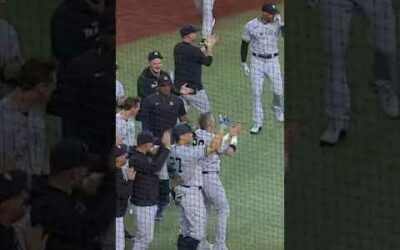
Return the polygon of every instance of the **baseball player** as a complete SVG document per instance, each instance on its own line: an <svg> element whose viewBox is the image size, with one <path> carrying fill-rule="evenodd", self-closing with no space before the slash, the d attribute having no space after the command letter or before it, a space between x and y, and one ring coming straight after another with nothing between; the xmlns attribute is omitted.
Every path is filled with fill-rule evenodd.
<svg viewBox="0 0 400 250"><path fill-rule="evenodd" d="M246 76L251 75L253 103L253 126L250 131L251 134L257 134L262 130L264 115L262 98L263 92L263 84L266 77L271 80L273 96L272 107L277 121L284 122L284 86L280 69L278 45L280 36L283 35L283 28L284 26L277 8L275 4L265 4L262 8L262 13L261 17L256 18L246 24L242 39L241 54L242 68ZM251 71L246 63L249 44L251 45L252 52Z"/></svg>
<svg viewBox="0 0 400 250"><path fill-rule="evenodd" d="M239 134L241 129L240 125L233 127L228 135L224 140L220 149L217 154L213 154L209 156L202 161L203 186L203 190L205 197L205 202L207 214L210 212L211 204L215 207L217 212L215 225L216 227L216 238L214 248L214 250L226 250L228 249L225 242L226 237L227 221L229 214L229 207L224 188L219 176L220 166L220 157L223 155L232 156L236 150L237 144L237 137ZM196 145L209 145L215 134L216 128L216 123L211 113L200 114L199 123L200 127L201 128L195 131L196 137ZM208 249L210 245L205 239L204 242L200 243L201 247L200 249Z"/></svg>
<svg viewBox="0 0 400 250"><path fill-rule="evenodd" d="M211 66L213 59L213 48L219 39L215 36L212 36L205 41L205 50L203 53L200 48L194 45L197 39L197 32L199 32L198 28L190 24L183 26L180 30L180 34L182 38L182 41L175 45L174 52L175 71L174 74L174 83L175 89L181 89L182 86L186 86L194 91L187 95L182 95L186 107L192 105L202 113L208 112L211 110L209 99L203 87L202 78L202 69L203 65L207 66Z"/></svg>
<svg viewBox="0 0 400 250"><path fill-rule="evenodd" d="M129 166L135 169L136 173L135 179L133 182L133 191L131 201L134 206L135 216L137 226L137 230L133 250L143 250L148 249L154 237L154 231L155 217L158 209L159 197L159 178L157 172L160 171L167 159L170 152L171 142L171 135L170 131L165 131L161 139L161 144L156 155L151 155L154 144L156 139L150 131L142 131L137 138L137 142L138 146L133 150L130 157Z"/></svg>
<svg viewBox="0 0 400 250"><path fill-rule="evenodd" d="M214 0L194 0L197 9L202 15L202 31L203 41L202 41L204 44L205 39L209 38L212 35L216 20L213 14Z"/></svg>
<svg viewBox="0 0 400 250"><path fill-rule="evenodd" d="M169 163L170 168L174 169L174 174L180 177L181 183L175 189L176 197L181 197L180 203L181 213L181 218L180 233L177 244L179 250L196 250L200 242L204 240L205 235L206 215L206 211L202 189L203 183L202 169L201 160L210 155L217 153L222 143L223 135L217 134L208 145L193 146L193 133L189 124L185 123L180 123L173 130L174 138L176 142L171 148Z"/></svg>
<svg viewBox="0 0 400 250"><path fill-rule="evenodd" d="M115 125L116 137L117 139L121 140L121 143L126 145L132 147L136 145L135 136L136 131L135 126L135 119L140 109L140 100L136 98L128 97L122 106L123 110L116 114L116 127Z"/></svg>
<svg viewBox="0 0 400 250"><path fill-rule="evenodd" d="M128 152L128 147L123 144L119 145L116 145L113 150L113 155L115 159L115 171L116 193L117 198L116 207L116 221L115 225L116 233L115 237L116 243L116 250L125 250L125 245L126 231L124 227L124 216L126 212L128 205L129 198L132 193L132 183L135 178L135 174L134 168L129 168L128 157L127 150Z"/></svg>
<svg viewBox="0 0 400 250"><path fill-rule="evenodd" d="M396 57L397 51L396 46L396 19L392 1L388 0L345 0L340 2L340 4L333 0L325 0L315 1L309 1L310 5L315 6L319 4L321 14L323 39L328 57L327 65L326 108L328 116L328 123L326 128L320 138L321 144L336 145L346 133L349 127L350 97L350 92L348 84L347 69L347 51L348 47L352 21L355 11L361 11L370 21L375 59L374 64L374 74L373 87L378 96L383 110L386 115L390 117L397 117L399 114L398 96L396 94Z"/></svg>

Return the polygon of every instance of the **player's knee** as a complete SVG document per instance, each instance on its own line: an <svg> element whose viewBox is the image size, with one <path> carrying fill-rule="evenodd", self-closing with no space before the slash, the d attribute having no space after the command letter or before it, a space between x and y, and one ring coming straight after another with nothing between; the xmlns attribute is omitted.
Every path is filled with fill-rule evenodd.
<svg viewBox="0 0 400 250"><path fill-rule="evenodd" d="M223 204L219 204L221 205L217 207L217 214L220 215L228 217L230 213L230 209L228 203L221 203Z"/></svg>

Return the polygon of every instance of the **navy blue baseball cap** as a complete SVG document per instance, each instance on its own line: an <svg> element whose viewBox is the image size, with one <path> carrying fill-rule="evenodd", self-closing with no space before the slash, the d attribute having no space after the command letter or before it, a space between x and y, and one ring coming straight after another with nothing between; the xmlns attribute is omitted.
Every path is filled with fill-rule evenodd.
<svg viewBox="0 0 400 250"><path fill-rule="evenodd" d="M160 52L161 51L156 51L158 50L154 51L153 51L149 53L148 57L148 61L151 61L155 59L163 59L163 57Z"/></svg>
<svg viewBox="0 0 400 250"><path fill-rule="evenodd" d="M113 152L113 156L116 158L125 154L128 152L128 148L127 145L123 144L119 145L114 146Z"/></svg>
<svg viewBox="0 0 400 250"><path fill-rule="evenodd" d="M199 29L193 25L191 24L187 24L185 25L180 29L180 33L181 37L183 37L187 35L192 33L196 33L200 31L200 29Z"/></svg>
<svg viewBox="0 0 400 250"><path fill-rule="evenodd" d="M187 123L181 123L177 125L173 128L173 135L176 140L177 140L181 137L180 136L190 133L193 133L192 130L191 126Z"/></svg>
<svg viewBox="0 0 400 250"><path fill-rule="evenodd" d="M1 174L0 177L0 203L6 200L10 199L19 195L24 191L27 189L27 179L26 174L20 171L12 171L11 173L7 174Z"/></svg>
<svg viewBox="0 0 400 250"><path fill-rule="evenodd" d="M51 149L50 158L50 168L52 173L71 169L81 167L86 167L90 162L90 157L88 149L84 143L77 139L68 138L63 141L55 146Z"/></svg>
<svg viewBox="0 0 400 250"><path fill-rule="evenodd" d="M272 15L274 15L278 13L279 12L275 4L272 4L271 3L263 5L262 10L264 12L266 12Z"/></svg>
<svg viewBox="0 0 400 250"><path fill-rule="evenodd" d="M155 143L157 140L157 138L155 138L152 132L148 131L143 131L139 133L137 137L137 145L142 145L148 143Z"/></svg>
<svg viewBox="0 0 400 250"><path fill-rule="evenodd" d="M157 81L157 86L161 85L166 84L172 85L172 80L169 75L163 74L165 75L160 75L160 76Z"/></svg>

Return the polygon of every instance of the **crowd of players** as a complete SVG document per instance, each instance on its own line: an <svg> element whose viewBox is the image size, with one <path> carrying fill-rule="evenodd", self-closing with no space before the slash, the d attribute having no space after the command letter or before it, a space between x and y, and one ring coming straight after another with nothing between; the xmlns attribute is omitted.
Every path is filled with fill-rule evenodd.
<svg viewBox="0 0 400 250"><path fill-rule="evenodd" d="M33 58L29 54L24 54L19 41L29 34L19 34L10 22L6 20L7 1L1 0L0 5L0 201L0 249L115 249L114 239L115 207L115 185L114 174L117 167L115 162L113 148L115 144L115 101L113 97L115 77L115 0L65 0L58 5L49 21L51 32L52 59L48 60ZM58 126L52 120L60 120L60 131L49 129Z"/></svg>
<svg viewBox="0 0 400 250"><path fill-rule="evenodd" d="M154 229L155 221L163 219L165 209L170 205L172 197L181 209L180 232L177 243L178 249L211 249L226 250L226 230L229 208L224 188L219 177L221 155L232 155L236 149L238 136L241 130L241 124L230 127L227 117L222 115L218 124L210 111L211 106L202 83L202 66L211 66L213 58L212 50L218 39L214 34L204 41L202 46L196 46L199 29L189 24L180 29L181 41L175 46L174 53L175 64L174 79L163 68L163 54L159 51L151 51L148 55L148 65L139 76L137 83L138 98L127 97L122 82L116 81L116 101L117 105L116 124L116 143L124 154L120 156L123 162L117 181L118 207L119 214L116 220L116 249L125 249L126 230L123 223L127 213L132 214L137 228L134 234L133 250L148 249L154 238ZM206 223L211 204L217 209L216 234L215 246L206 241ZM199 111L199 129L194 131L195 124L188 119L187 110L191 105Z"/></svg>
<svg viewBox="0 0 400 250"><path fill-rule="evenodd" d="M163 58L160 52L154 51L149 54L149 65L138 80L138 99L119 94L124 86L117 81L117 100L111 94L115 89L116 68L115 51L115 0L64 0L55 10L51 19L51 30L52 60L35 59L21 53L18 34L12 25L4 19L0 19L0 66L1 70L0 133L0 249L123 249L125 235L123 221L127 211L134 215L136 227L133 249L147 249L154 236L154 221L163 219L165 209L171 202L171 194L181 203L181 228L177 244L179 249L196 249L198 244L209 245L205 240L205 218L210 204L216 205L222 227L216 242L216 249L225 249L226 220L229 212L223 187L218 176L220 154L230 155L236 150L237 138L241 129L240 124L230 128L225 118L221 120L224 132L219 129L210 111L210 104L201 82L201 66L212 64L212 48L218 39L211 35L200 49L195 44L198 28L186 24L181 30L182 42L177 45L174 53L178 63L175 68L174 83L169 74L161 71ZM192 123L187 118L186 111L190 104L200 110L199 122L203 137L193 137ZM203 181L206 175L210 176L210 183L218 182L218 190L210 190L216 200L210 194L208 203L204 200L206 191ZM48 115L60 121L60 131L48 129ZM207 160L215 169L204 170ZM2 11L6 1L2 0L0 6ZM135 127L138 120L141 125L141 129Z"/></svg>

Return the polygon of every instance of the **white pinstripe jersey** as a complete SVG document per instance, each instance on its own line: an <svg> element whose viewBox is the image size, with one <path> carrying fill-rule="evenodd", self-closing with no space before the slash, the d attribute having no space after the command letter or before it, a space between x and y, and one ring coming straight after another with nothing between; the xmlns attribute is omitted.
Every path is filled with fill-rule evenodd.
<svg viewBox="0 0 400 250"><path fill-rule="evenodd" d="M255 18L249 22L245 25L245 29L242 38L243 40L250 43L251 47L253 53L262 54L271 54L279 52L278 46L279 38L281 34L281 25L278 20L272 23L268 23L264 24L259 18Z"/></svg>
<svg viewBox="0 0 400 250"><path fill-rule="evenodd" d="M122 143L128 146L136 146L136 135L135 124L135 120L132 118L125 119L122 115L122 111L116 114L116 138L122 139Z"/></svg>
<svg viewBox="0 0 400 250"><path fill-rule="evenodd" d="M203 186L202 166L201 162L206 156L206 147L203 145L199 146L187 145L185 146L176 144L171 147L170 156L168 164L172 165L174 169L176 174L182 179L183 185L192 186Z"/></svg>
<svg viewBox="0 0 400 250"><path fill-rule="evenodd" d="M5 96L0 102L0 165L4 165L3 161L7 158L12 161L14 170L22 171L29 175L49 174L48 153L45 126L45 117L35 109L31 109L24 114L12 108L9 104L9 96Z"/></svg>
<svg viewBox="0 0 400 250"><path fill-rule="evenodd" d="M216 154L212 154L205 158L202 162L202 167L203 171L216 172L220 171L220 155ZM197 146L198 145L209 145L215 135L214 133L211 133L205 130L203 130L199 129L195 131L196 135ZM221 145L221 147L219 151L219 153L223 153L224 152L228 149L229 143L226 142L225 144Z"/></svg>

